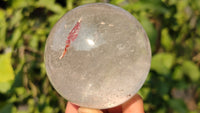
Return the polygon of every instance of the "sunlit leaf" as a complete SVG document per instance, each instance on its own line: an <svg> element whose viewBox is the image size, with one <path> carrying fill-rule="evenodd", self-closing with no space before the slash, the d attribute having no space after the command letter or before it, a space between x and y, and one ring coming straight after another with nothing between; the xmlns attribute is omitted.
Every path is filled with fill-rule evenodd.
<svg viewBox="0 0 200 113"><path fill-rule="evenodd" d="M0 93L5 93L10 89L13 82L12 81L8 81L6 82L0 82Z"/></svg>
<svg viewBox="0 0 200 113"><path fill-rule="evenodd" d="M13 33L11 42L10 43L11 46L15 46L15 45L17 42L21 37L21 35L22 33L20 28L16 28L18 29L15 29L14 33Z"/></svg>
<svg viewBox="0 0 200 113"><path fill-rule="evenodd" d="M48 106L44 108L43 113L49 113L53 112L53 108L49 106Z"/></svg>
<svg viewBox="0 0 200 113"><path fill-rule="evenodd" d="M64 15L62 15L56 14L58 15L53 15L48 18L48 20L50 24L50 28L54 27L53 26L54 24L55 26L55 24L59 19L60 18Z"/></svg>
<svg viewBox="0 0 200 113"><path fill-rule="evenodd" d="M73 1L75 0L66 0L67 9L70 10L73 8Z"/></svg>
<svg viewBox="0 0 200 113"><path fill-rule="evenodd" d="M17 9L19 10L15 10L13 16L11 17L14 19L11 19L10 25L7 27L12 28L20 24L21 19L23 18L22 11L21 9Z"/></svg>
<svg viewBox="0 0 200 113"><path fill-rule="evenodd" d="M55 0L38 0L40 1L36 2L36 6L39 7L44 7L51 11L52 11L59 14L59 13L63 13L65 11L59 4L55 4Z"/></svg>
<svg viewBox="0 0 200 113"><path fill-rule="evenodd" d="M177 3L179 1L175 0L169 0L168 4L169 2L169 5L173 5Z"/></svg>
<svg viewBox="0 0 200 113"><path fill-rule="evenodd" d="M34 108L35 104L34 99L32 98L28 100L29 110L27 111L32 112L33 112L35 107Z"/></svg>
<svg viewBox="0 0 200 113"><path fill-rule="evenodd" d="M192 0L191 2L190 0L191 6L194 10L199 11L200 7L200 3L199 0Z"/></svg>
<svg viewBox="0 0 200 113"><path fill-rule="evenodd" d="M162 28L161 35L161 43L164 48L169 51L170 50L173 48L173 42L169 34L169 32L167 28L163 29Z"/></svg>
<svg viewBox="0 0 200 113"><path fill-rule="evenodd" d="M36 97L38 93L37 88L32 82L29 83L30 85L33 97Z"/></svg>
<svg viewBox="0 0 200 113"><path fill-rule="evenodd" d="M119 4L123 2L124 1L126 0L111 0L110 3L113 4Z"/></svg>
<svg viewBox="0 0 200 113"><path fill-rule="evenodd" d="M12 84L14 80L14 73L11 63L11 52L9 50L5 53L0 55L0 65L1 63L0 68L0 79L1 77L0 82L0 92L4 93L8 91L11 87Z"/></svg>
<svg viewBox="0 0 200 113"><path fill-rule="evenodd" d="M7 82L11 80L14 80L14 73L11 63L11 52L6 53L2 54L0 56L0 65L1 63L0 68L0 79L1 77L0 82Z"/></svg>
<svg viewBox="0 0 200 113"><path fill-rule="evenodd" d="M172 67L174 63L175 58L173 54L167 53L158 53L160 54L155 54L157 55L153 56L151 65L151 69L156 71L157 73L167 75L165 74L169 74L170 70Z"/></svg>
<svg viewBox="0 0 200 113"><path fill-rule="evenodd" d="M39 42L39 37L37 35L33 35L30 40L30 47L36 50L38 46Z"/></svg>
<svg viewBox="0 0 200 113"><path fill-rule="evenodd" d="M23 95L25 92L25 88L23 87L19 87L15 89L15 90L18 96L19 95Z"/></svg>
<svg viewBox="0 0 200 113"><path fill-rule="evenodd" d="M7 26L6 19L5 11L1 9L0 10L0 49L1 47L1 46L5 46L6 30Z"/></svg>
<svg viewBox="0 0 200 113"><path fill-rule="evenodd" d="M174 70L173 77L174 80L182 80L183 78L183 72L181 66L177 66Z"/></svg>
<svg viewBox="0 0 200 113"><path fill-rule="evenodd" d="M82 5L91 3L95 3L97 1L95 0L81 0L80 3L80 5Z"/></svg>
<svg viewBox="0 0 200 113"><path fill-rule="evenodd" d="M144 11L148 10L152 13L158 14L162 14L167 13L168 9L167 11L167 8L163 7L161 0L155 0L151 1L147 0L138 0L137 2L130 4L129 4L125 7L128 7L134 10L135 11Z"/></svg>
<svg viewBox="0 0 200 113"><path fill-rule="evenodd" d="M179 25L183 24L188 20L190 16L187 14L186 15L186 11L187 9L185 8L190 8L186 5L188 5L188 1L186 0L182 0L178 1L178 2L176 6L177 8L177 13L174 15L177 20L177 21Z"/></svg>
<svg viewBox="0 0 200 113"><path fill-rule="evenodd" d="M183 64L183 65L182 69L183 67L182 71L193 81L199 81L200 75L199 69L198 66L193 63L194 62L189 61L185 61Z"/></svg>
<svg viewBox="0 0 200 113"><path fill-rule="evenodd" d="M12 1L11 4L12 8L20 8L27 7L27 6L32 4L34 2L31 0L10 0Z"/></svg>

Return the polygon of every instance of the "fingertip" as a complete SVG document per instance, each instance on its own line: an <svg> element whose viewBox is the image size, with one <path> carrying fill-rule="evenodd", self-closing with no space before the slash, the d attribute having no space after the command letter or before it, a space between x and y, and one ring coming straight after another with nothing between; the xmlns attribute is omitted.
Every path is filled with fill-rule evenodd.
<svg viewBox="0 0 200 113"><path fill-rule="evenodd" d="M65 113L78 113L78 110L79 106L75 105L70 102L67 103L67 104Z"/></svg>
<svg viewBox="0 0 200 113"><path fill-rule="evenodd" d="M128 101L122 105L122 109L123 113L144 113L143 101L140 95L136 94L135 96Z"/></svg>
<svg viewBox="0 0 200 113"><path fill-rule="evenodd" d="M112 108L108 109L109 113L122 113L122 106L120 104L119 106Z"/></svg>

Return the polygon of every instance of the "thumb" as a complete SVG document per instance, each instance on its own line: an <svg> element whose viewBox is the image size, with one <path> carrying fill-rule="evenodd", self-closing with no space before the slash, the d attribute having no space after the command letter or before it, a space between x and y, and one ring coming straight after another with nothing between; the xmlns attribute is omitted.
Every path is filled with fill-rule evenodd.
<svg viewBox="0 0 200 113"><path fill-rule="evenodd" d="M81 107L78 109L78 113L103 113L101 110L88 108Z"/></svg>

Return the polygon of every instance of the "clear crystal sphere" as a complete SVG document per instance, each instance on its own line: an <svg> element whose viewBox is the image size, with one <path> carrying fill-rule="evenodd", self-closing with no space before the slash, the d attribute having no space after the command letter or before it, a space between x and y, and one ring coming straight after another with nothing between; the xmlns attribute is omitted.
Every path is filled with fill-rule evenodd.
<svg viewBox="0 0 200 113"><path fill-rule="evenodd" d="M136 94L143 84L148 74L151 60L151 51L148 38L144 30L138 21L129 13L121 8L105 3L97 3L93 4L89 4L77 7L64 15L55 25L51 31L47 40L45 50L45 62L47 74L53 86L59 94L71 102L84 107L103 109L113 107L122 104ZM65 50L65 54L63 54Z"/></svg>

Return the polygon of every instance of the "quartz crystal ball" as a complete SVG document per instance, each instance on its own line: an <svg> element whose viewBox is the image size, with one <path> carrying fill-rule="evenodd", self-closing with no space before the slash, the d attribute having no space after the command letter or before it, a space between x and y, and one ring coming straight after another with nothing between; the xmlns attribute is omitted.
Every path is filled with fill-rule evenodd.
<svg viewBox="0 0 200 113"><path fill-rule="evenodd" d="M144 83L149 71L151 59L151 51L148 38L140 23L129 13L123 9L113 5L104 3L94 3L80 6L68 12L55 24L50 33L46 42L45 51L45 64L48 77L51 83L58 93L66 99L77 105L85 107L102 109L114 107L125 102L135 95Z"/></svg>

